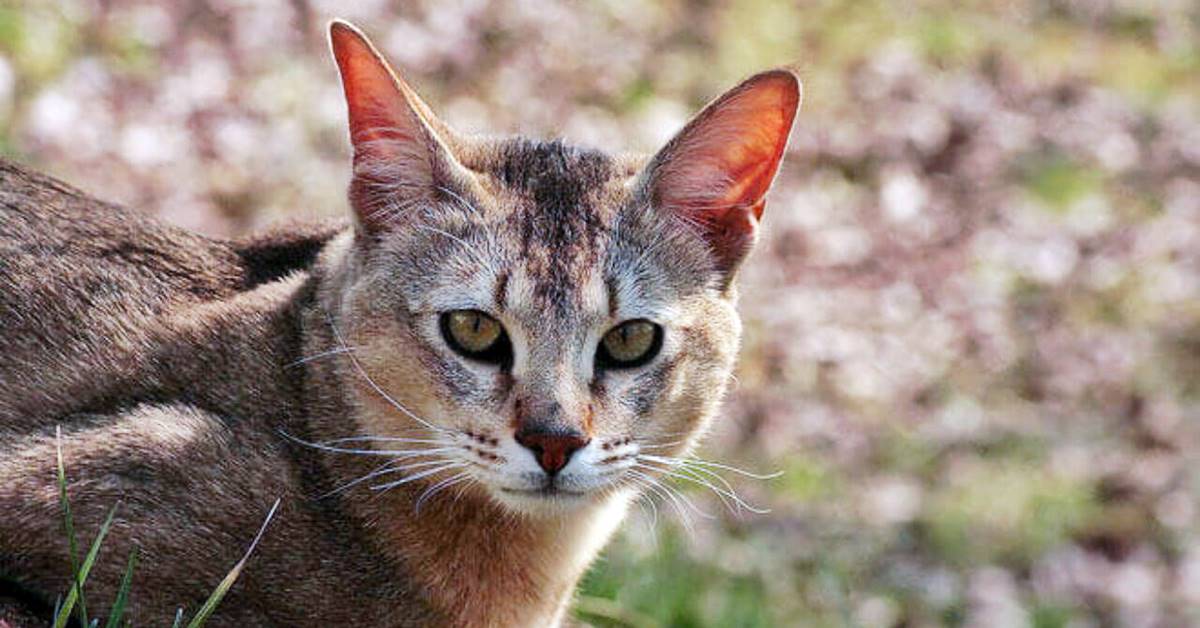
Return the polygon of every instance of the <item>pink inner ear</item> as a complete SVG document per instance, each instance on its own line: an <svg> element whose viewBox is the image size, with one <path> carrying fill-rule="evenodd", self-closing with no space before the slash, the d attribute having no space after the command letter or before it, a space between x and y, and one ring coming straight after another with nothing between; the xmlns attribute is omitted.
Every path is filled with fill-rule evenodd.
<svg viewBox="0 0 1200 628"><path fill-rule="evenodd" d="M340 71L348 108L350 136L354 149L354 176L350 184L349 197L362 228L369 232L386 229L401 215L399 208L406 202L433 193L438 166L444 163L440 144L422 116L431 116L416 96L391 70L384 59L358 31L343 23L335 22L330 29L331 47Z"/></svg>
<svg viewBox="0 0 1200 628"><path fill-rule="evenodd" d="M701 226L722 272L736 268L753 242L756 224L765 207L765 196L779 168L800 98L799 82L790 72L779 70L756 75L728 92L707 107L676 136L654 161L652 200L655 205L675 213L688 223Z"/></svg>
<svg viewBox="0 0 1200 628"><path fill-rule="evenodd" d="M426 142L421 125L398 86L396 78L381 57L359 33L339 22L330 27L331 46L341 74L344 92L348 107L350 135L354 146L356 159L394 157L397 150L407 152L401 146L407 142Z"/></svg>
<svg viewBox="0 0 1200 628"><path fill-rule="evenodd" d="M763 210L761 203L778 169L799 101L798 82L789 72L777 71L753 77L712 104L686 127L667 150L666 160L659 173L658 202L682 210L720 212L734 208ZM718 217L692 215L693 219L710 220Z"/></svg>

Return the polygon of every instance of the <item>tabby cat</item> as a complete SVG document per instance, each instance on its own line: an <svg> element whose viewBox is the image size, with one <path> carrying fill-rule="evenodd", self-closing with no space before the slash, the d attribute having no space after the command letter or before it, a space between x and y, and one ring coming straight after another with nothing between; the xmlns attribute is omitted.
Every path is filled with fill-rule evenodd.
<svg viewBox="0 0 1200 628"><path fill-rule="evenodd" d="M290 227L242 240L199 236L90 198L57 181L0 161L0 623L44 625L72 576L56 481L56 448L60 442L80 540L89 542L114 504L118 513L85 588L91 617L104 615L132 550L140 557L127 607L135 626L164 624L182 607L189 616L240 557L277 498L281 504L240 578L209 623L221 626L553 626L562 622L577 581L622 519L631 498L693 447L715 414L738 349L740 325L735 309L734 277L755 239L767 192L780 165L800 99L799 80L787 69L759 73L713 101L652 158L618 157L556 141L467 137L441 122L357 29L338 20L329 31L344 90L354 151L349 222Z"/></svg>

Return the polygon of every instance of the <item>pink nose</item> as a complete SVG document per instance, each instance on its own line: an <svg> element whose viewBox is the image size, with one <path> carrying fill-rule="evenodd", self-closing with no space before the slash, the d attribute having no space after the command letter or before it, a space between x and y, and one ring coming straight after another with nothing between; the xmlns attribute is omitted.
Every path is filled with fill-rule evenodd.
<svg viewBox="0 0 1200 628"><path fill-rule="evenodd" d="M587 445L589 441L581 437L578 433L568 432L555 432L536 430L521 430L515 436L516 441L533 452L540 465L548 474L553 475L566 466L572 454L576 451Z"/></svg>

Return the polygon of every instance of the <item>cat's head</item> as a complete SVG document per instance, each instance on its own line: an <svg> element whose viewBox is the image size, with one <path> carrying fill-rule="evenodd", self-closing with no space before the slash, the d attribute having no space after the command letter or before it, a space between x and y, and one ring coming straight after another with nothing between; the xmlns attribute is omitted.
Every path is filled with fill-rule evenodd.
<svg viewBox="0 0 1200 628"><path fill-rule="evenodd" d="M765 197L781 161L800 98L800 83L790 71L778 70L755 75L712 102L653 158L620 158L558 142L464 137L442 124L357 29L335 21L330 37L348 105L355 166L349 196L357 221L329 310L340 341L347 345L344 376L361 408L358 428L380 450L408 450L380 480L467 485L522 513L551 513L647 482L656 466L645 455L672 456L692 446L712 418L730 376L739 342L740 323L734 308L733 277L755 240Z"/></svg>

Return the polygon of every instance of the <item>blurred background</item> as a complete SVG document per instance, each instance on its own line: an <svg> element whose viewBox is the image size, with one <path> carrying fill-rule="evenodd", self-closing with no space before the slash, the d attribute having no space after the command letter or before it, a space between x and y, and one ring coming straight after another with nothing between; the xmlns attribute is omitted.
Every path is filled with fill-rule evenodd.
<svg viewBox="0 0 1200 628"><path fill-rule="evenodd" d="M669 502L635 514L584 583L577 617L596 626L1179 626L1200 624L1200 33L1200 5L1192 0L819 1L711 0L556 2L550 0L288 1L249 0L0 2L0 152L90 191L212 235L239 234L281 219L345 214L348 155L342 98L323 32L329 17L346 16L366 30L442 116L460 129L561 137L607 149L654 150L706 101L749 73L796 63L806 83L805 102L785 165L768 207L763 241L742 276L745 345L734 390L703 457L784 475L766 482L728 475L740 494L772 513L734 515L709 493L678 485L711 519L692 514L689 531Z"/></svg>

